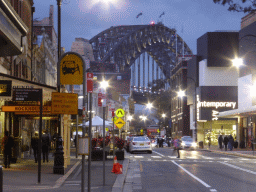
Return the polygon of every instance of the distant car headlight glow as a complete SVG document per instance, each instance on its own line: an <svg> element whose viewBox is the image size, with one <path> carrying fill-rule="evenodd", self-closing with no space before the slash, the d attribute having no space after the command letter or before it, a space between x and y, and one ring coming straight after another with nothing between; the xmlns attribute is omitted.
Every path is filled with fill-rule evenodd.
<svg viewBox="0 0 256 192"><path fill-rule="evenodd" d="M185 143L182 142L181 145L184 146L185 146Z"/></svg>

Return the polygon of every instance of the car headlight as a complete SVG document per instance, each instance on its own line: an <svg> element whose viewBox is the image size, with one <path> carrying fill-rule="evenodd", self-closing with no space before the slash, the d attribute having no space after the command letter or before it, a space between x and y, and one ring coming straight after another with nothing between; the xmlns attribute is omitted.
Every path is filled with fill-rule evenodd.
<svg viewBox="0 0 256 192"><path fill-rule="evenodd" d="M193 142L192 145L192 147L197 147L197 143Z"/></svg>
<svg viewBox="0 0 256 192"><path fill-rule="evenodd" d="M185 143L182 142L181 145L184 146L185 146Z"/></svg>

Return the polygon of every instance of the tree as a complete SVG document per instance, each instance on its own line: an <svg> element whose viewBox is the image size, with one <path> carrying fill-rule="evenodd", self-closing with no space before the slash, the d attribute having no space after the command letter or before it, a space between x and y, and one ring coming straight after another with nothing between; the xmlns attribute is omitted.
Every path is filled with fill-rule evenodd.
<svg viewBox="0 0 256 192"><path fill-rule="evenodd" d="M239 12L250 13L256 11L256 0L213 0L214 3L219 3L220 5L220 2L223 6L227 4L229 5L228 11L234 11Z"/></svg>

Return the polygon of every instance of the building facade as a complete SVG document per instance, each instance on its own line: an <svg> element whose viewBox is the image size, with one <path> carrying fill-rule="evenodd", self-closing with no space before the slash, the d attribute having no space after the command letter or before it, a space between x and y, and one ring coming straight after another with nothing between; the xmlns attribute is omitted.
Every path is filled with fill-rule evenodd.
<svg viewBox="0 0 256 192"><path fill-rule="evenodd" d="M208 32L197 39L197 62L194 62L195 67L194 69L190 68L187 75L198 81L198 86L195 90L196 101L194 101L194 106L196 109L196 114L191 112L195 112L195 110L190 109L191 113L190 119L196 118L195 126L197 135L196 137L198 142L201 141L208 144L208 138L210 137L212 145L218 145L218 139L219 135L231 135L237 140L237 119L221 119L217 117L220 112L236 109L238 106L238 90L237 86L238 72L237 68L233 66L232 61L238 53L238 32L220 31ZM198 73L198 77L195 76L195 68Z"/></svg>
<svg viewBox="0 0 256 192"><path fill-rule="evenodd" d="M237 120L237 130L239 146L244 147L251 147L252 143L256 136L255 126L256 122L256 99L255 88L256 72L255 61L256 57L255 53L256 49L254 44L256 37L256 31L255 33L256 25L256 13L251 13L242 18L241 23L241 29L239 32L239 52L238 56L243 59L243 65L239 66L238 90L238 108L230 111L221 112L218 117L221 118L232 118Z"/></svg>

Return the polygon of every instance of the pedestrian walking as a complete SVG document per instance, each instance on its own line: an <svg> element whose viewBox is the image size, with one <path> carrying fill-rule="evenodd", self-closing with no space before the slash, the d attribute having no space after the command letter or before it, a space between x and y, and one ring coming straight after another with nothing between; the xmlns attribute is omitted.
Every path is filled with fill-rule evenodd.
<svg viewBox="0 0 256 192"><path fill-rule="evenodd" d="M43 158L43 162L45 162L45 159L48 163L49 150L50 144L50 138L48 133L46 133L48 132L44 130L42 136L42 148Z"/></svg>
<svg viewBox="0 0 256 192"><path fill-rule="evenodd" d="M231 152L233 150L234 140L232 136L233 135L229 135L228 140L229 138L228 147L230 150Z"/></svg>
<svg viewBox="0 0 256 192"><path fill-rule="evenodd" d="M252 135L251 138L251 147L253 152L254 148L254 143L253 145L254 141L254 137Z"/></svg>
<svg viewBox="0 0 256 192"><path fill-rule="evenodd" d="M38 148L39 138L38 134L39 136L38 132L35 132L35 134L31 139L31 145L33 150L35 161L36 164L38 160L38 155L39 149Z"/></svg>
<svg viewBox="0 0 256 192"><path fill-rule="evenodd" d="M177 137L175 137L174 141L173 145L174 143L174 147L172 155L176 150L177 152L177 156L178 154L177 158L180 158L180 153L179 152L181 145L181 140Z"/></svg>
<svg viewBox="0 0 256 192"><path fill-rule="evenodd" d="M210 150L211 140L210 136L208 136L207 141L208 139L208 145Z"/></svg>
<svg viewBox="0 0 256 192"><path fill-rule="evenodd" d="M12 148L14 145L14 140L12 136L10 136L8 131L5 131L5 135L2 141L2 148L4 155L4 164L5 168L10 168L10 164L12 153Z"/></svg>
<svg viewBox="0 0 256 192"><path fill-rule="evenodd" d="M223 142L225 147L225 151L227 151L227 147L229 140L227 136L225 136Z"/></svg>
<svg viewBox="0 0 256 192"><path fill-rule="evenodd" d="M222 150L223 140L223 138L221 134L218 139L219 148Z"/></svg>

